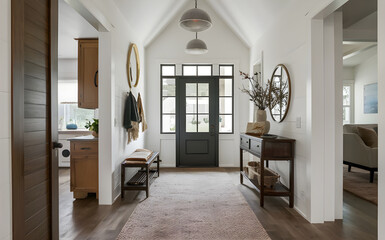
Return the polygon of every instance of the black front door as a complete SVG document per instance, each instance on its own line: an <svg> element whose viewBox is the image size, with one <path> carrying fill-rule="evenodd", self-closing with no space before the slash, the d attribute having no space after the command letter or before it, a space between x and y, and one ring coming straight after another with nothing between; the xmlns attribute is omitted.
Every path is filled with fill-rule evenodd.
<svg viewBox="0 0 385 240"><path fill-rule="evenodd" d="M177 108L176 112L177 116L176 134L177 164L178 167L214 167L218 166L218 122L219 118L218 101L218 87L219 77L177 77L176 81L177 89Z"/></svg>

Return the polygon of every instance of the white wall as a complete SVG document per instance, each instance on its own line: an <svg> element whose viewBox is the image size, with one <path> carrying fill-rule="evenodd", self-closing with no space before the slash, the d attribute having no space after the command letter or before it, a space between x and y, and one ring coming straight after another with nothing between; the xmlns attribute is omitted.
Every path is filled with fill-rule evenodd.
<svg viewBox="0 0 385 240"><path fill-rule="evenodd" d="M0 239L11 239L12 231L11 221L12 215L11 196L12 198L11 185L11 0L0 0L0 74L1 72L0 82L0 142L1 162L2 166L0 169L0 191L3 195L0 199Z"/></svg>
<svg viewBox="0 0 385 240"><path fill-rule="evenodd" d="M355 92L355 123L364 124L368 123L370 124L374 123L378 123L378 114L364 114L364 86L368 84L377 83L378 81L378 66L377 53L375 55L355 67L355 82L354 86Z"/></svg>
<svg viewBox="0 0 385 240"><path fill-rule="evenodd" d="M234 135L219 135L219 166L226 167L239 166L239 132L245 131L248 118L248 109L249 105L247 96L240 93L239 88L242 87L239 75L239 70L248 71L249 65L249 49L243 43L230 29L205 1L199 3L201 8L208 12L213 22L212 28L199 34L199 38L205 41L209 50L208 54L195 56L184 53L187 42L194 38L194 33L186 31L178 26L179 19L183 12L192 7L188 5L175 17L159 36L156 37L146 48L146 78L148 81L147 97L148 107L147 113L149 130L146 142L147 147L154 150L160 151L163 166L175 167L176 163L175 134L160 134L160 105L159 101L160 97L160 64L165 63L173 63L177 64L188 63L210 63L214 64L213 69L214 74L218 74L218 63L231 63L235 64L234 101L235 106L234 111ZM177 68L177 74L181 75L181 70Z"/></svg>
<svg viewBox="0 0 385 240"><path fill-rule="evenodd" d="M351 81L354 80L355 76L354 69L354 67L343 67L343 80L347 80Z"/></svg>
<svg viewBox="0 0 385 240"><path fill-rule="evenodd" d="M103 16L114 27L108 32L100 32L99 35L99 117L100 124L99 145L99 204L112 204L120 193L120 163L131 153L137 148L144 148L145 134L141 134L137 141L127 144L127 134L123 126L123 121L124 103L129 87L127 81L126 67L128 47L131 42L137 43L141 59L141 76L139 86L132 90L135 96L140 92L145 99L144 56L144 49L142 43L138 40L128 24L122 14L113 1L107 1L100 0L96 1L85 1L91 6L97 8L92 10Z"/></svg>
<svg viewBox="0 0 385 240"><path fill-rule="evenodd" d="M313 17L330 4L332 0L311 1L299 0L290 9L268 30L256 42L251 50L251 64L260 58L260 54L263 50L263 62L264 80L270 79L272 72L277 64L283 64L287 66L292 80L292 102L286 119L281 123L276 123L269 117L271 123L271 133L296 139L295 172L295 209L311 222L323 222L325 218L324 214L324 199L325 195L323 189L315 186L324 186L323 173L319 167L323 167L323 158L313 158L319 141L324 142L321 138L314 138L315 130L320 127L312 122L317 116L313 113L323 114L322 108L316 108L312 101L318 96L325 100L323 86L319 81L320 86L313 85L312 77L318 74L322 78L323 72L312 73L311 63L314 59L312 41L315 35L317 39L322 39L323 21L312 22ZM289 181L289 163L273 163L269 165L281 175L281 181L286 185ZM296 128L296 121L301 118L301 128ZM316 47L320 55L323 55L323 48ZM317 27L322 33L314 32ZM320 123L325 124L324 118ZM334 91L330 95L334 97ZM318 63L323 65L323 61Z"/></svg>
<svg viewBox="0 0 385 240"><path fill-rule="evenodd" d="M78 63L77 59L59 59L58 62L58 80L77 80L78 76Z"/></svg>
<svg viewBox="0 0 385 240"><path fill-rule="evenodd" d="M288 69L291 79L291 103L289 111L285 120L279 124L273 121L268 112L268 119L271 123L271 128L270 133L292 138L296 139L295 172L295 206L308 218L310 214L309 204L310 202L310 186L309 181L310 176L307 175L307 168L311 161L307 158L306 143L306 93L307 67L308 67L306 34L307 32L305 18L294 15L281 21L263 35L263 37L256 42L251 51L251 64L260 58L260 54L263 50L263 74L265 83L270 78L274 69L277 64L284 64ZM278 172L281 176L281 181L288 186L289 180L289 164L285 162L281 163L270 162L270 167ZM296 118L301 117L302 128L296 128Z"/></svg>

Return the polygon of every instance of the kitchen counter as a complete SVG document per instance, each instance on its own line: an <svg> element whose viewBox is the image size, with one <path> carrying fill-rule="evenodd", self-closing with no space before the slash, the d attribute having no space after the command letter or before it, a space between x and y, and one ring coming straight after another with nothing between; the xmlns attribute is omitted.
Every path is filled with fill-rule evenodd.
<svg viewBox="0 0 385 240"><path fill-rule="evenodd" d="M85 130L58 130L58 134L90 134L91 136L92 132L91 131Z"/></svg>
<svg viewBox="0 0 385 240"><path fill-rule="evenodd" d="M86 135L88 136L83 136L67 139L67 141L70 141L72 142L79 141L77 142L81 141L88 141L86 142L94 141L98 141L98 138L95 137L91 135Z"/></svg>

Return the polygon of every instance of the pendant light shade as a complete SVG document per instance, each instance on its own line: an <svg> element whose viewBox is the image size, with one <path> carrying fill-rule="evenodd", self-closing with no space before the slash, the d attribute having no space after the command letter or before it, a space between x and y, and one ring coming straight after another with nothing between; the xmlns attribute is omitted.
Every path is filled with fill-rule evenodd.
<svg viewBox="0 0 385 240"><path fill-rule="evenodd" d="M180 26L186 30L194 32L200 32L209 29L212 25L211 19L209 15L204 11L200 9L197 8L197 1L195 1L195 8L189 10L184 13L181 18L179 22Z"/></svg>
<svg viewBox="0 0 385 240"><path fill-rule="evenodd" d="M197 38L197 33L196 35L196 39L194 39L188 42L185 52L189 54L199 55L200 54L204 54L208 52L208 50L207 46L205 42Z"/></svg>

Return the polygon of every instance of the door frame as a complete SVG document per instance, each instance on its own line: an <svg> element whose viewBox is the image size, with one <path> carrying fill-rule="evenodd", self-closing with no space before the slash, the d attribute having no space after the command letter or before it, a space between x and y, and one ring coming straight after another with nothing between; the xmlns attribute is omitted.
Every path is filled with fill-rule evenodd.
<svg viewBox="0 0 385 240"><path fill-rule="evenodd" d="M24 25L24 0L11 0L11 53L12 57L11 61L12 71L11 69L12 85L12 113L11 111L12 118L11 122L12 128L11 132L12 152L12 231L13 239L24 239L24 232L18 229L24 226L24 208L24 132ZM50 42L49 73L50 79L47 80L48 86L51 90L51 98L47 99L47 108L51 109L51 122L47 123L47 129L49 129L47 138L50 142L50 146L51 151L49 160L51 164L50 169L51 170L50 177L51 191L50 202L51 220L50 224L51 230L51 239L59 239L58 194L58 166L57 151L53 151L53 141L57 140L57 111L57 107L52 110L52 106L57 106L57 97L54 96L57 94L58 68L58 0L49 0L50 8L50 15L48 21L50 21Z"/></svg>
<svg viewBox="0 0 385 240"><path fill-rule="evenodd" d="M212 79L212 78L217 80L219 84L219 76L215 76L211 75L212 76L175 76L176 82L176 115L175 113L176 119L176 133L175 131L176 137L176 167L183 167L180 163L180 150L179 146L180 138L180 130L179 132L181 118L178 113L178 109L180 108L180 101L178 101L179 96L178 94L178 90L180 86L181 82L177 80L180 79L188 79L195 78L200 79L198 78L205 79ZM219 124L217 121L217 124L215 132L216 132L215 137L216 144L215 145L215 157L214 166L211 167L219 167ZM219 103L217 107L218 116L217 116L219 120ZM218 96L218 102L219 100L219 94ZM218 92L219 90L219 85L218 86ZM190 166L193 167L195 166Z"/></svg>

